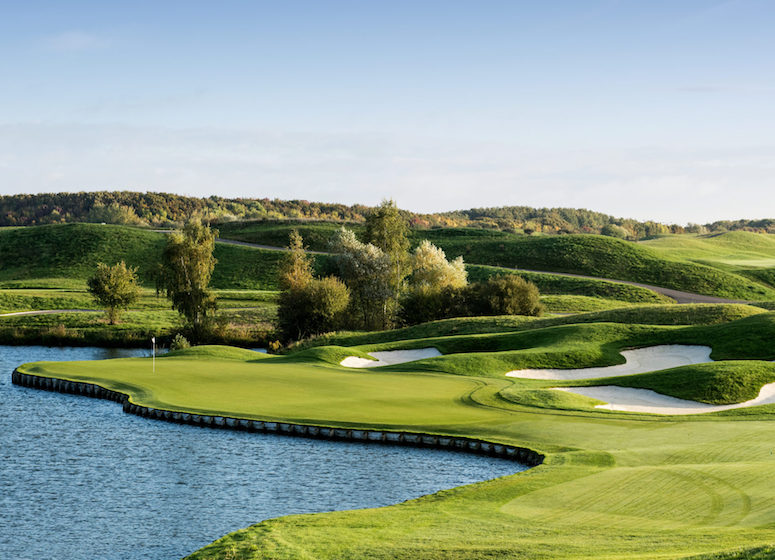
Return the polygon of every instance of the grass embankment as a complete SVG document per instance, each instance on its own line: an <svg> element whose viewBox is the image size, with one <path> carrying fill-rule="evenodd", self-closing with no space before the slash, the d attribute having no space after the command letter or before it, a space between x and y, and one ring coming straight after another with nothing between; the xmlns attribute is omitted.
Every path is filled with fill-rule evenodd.
<svg viewBox="0 0 775 560"><path fill-rule="evenodd" d="M645 283L689 292L741 300L775 300L775 288L768 282L775 281L775 273L769 275L761 271L742 274L739 269L721 267L687 256L694 254L691 249L675 256L669 246L660 251L657 243L654 250L647 244L630 242L597 235L528 236L499 231L464 228L411 230L412 241L414 245L427 238L445 251L448 257L463 256L467 263L503 267L570 273ZM329 237L342 225L329 223L304 224L269 222L225 223L223 227L224 237L262 244L286 246L289 230L298 228L311 249L326 251ZM733 233L726 247L727 254L732 253L736 262L765 264L775 258L770 238L762 234ZM750 240L748 236L754 236L756 249L747 248Z"/></svg>
<svg viewBox="0 0 775 560"><path fill-rule="evenodd" d="M619 353L622 349L667 344L707 345L713 349L712 358L716 360L733 360L737 359L768 360L775 359L775 347L771 342L775 336L775 313L763 313L726 323L707 325L671 326L604 322L594 323L576 323L511 332L419 338L386 343L358 345L354 347L363 352L434 347L446 355L395 366L386 366L384 370L421 371L435 371L469 376L498 377L511 370L538 368L561 368L598 367L624 363L624 359Z"/></svg>
<svg viewBox="0 0 775 560"><path fill-rule="evenodd" d="M100 362L37 363L23 366L20 371L97 384L129 394L133 402L165 409L332 426L367 427L469 436L532 448L547 455L545 464L520 474L445 491L386 508L283 517L235 532L190 556L194 559L234 558L267 559L380 559L605 558L684 558L696 555L731 559L744 546L758 554L775 540L775 490L769 481L773 467L771 406L748 410L748 415L731 413L687 418L660 418L601 411L564 411L509 402L502 393L530 380L470 377L396 367L369 371L349 370L332 364L349 348L317 348L286 357L269 357L221 348L197 348L157 360L155 376L146 359L111 360L109 369ZM571 348L594 340L603 355L610 340L633 345L660 333L696 330L694 336L712 345L741 329L767 331L752 351L772 353L773 316L759 315L717 325L676 327L603 324L569 325L516 334ZM752 385L763 380L749 375ZM521 342L512 338L511 349Z"/></svg>
<svg viewBox="0 0 775 560"><path fill-rule="evenodd" d="M695 304L682 306L668 305L658 305L627 308L573 315L569 317L555 317L543 318L516 316L474 317L455 318L436 321L399 329L377 332L346 332L326 334L303 341L290 350L295 351L311 347L328 345L345 346L376 345L394 342L460 335L492 334L582 323L612 323L658 325L708 325L726 323L743 318L767 313L764 309L742 304Z"/></svg>

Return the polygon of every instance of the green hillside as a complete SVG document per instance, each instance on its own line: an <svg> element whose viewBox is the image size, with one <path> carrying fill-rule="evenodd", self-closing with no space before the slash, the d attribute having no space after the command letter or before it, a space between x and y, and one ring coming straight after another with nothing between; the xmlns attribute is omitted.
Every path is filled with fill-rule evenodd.
<svg viewBox="0 0 775 560"><path fill-rule="evenodd" d="M775 268L775 235L738 231L718 234L700 235L667 235L641 242L639 244L667 257L707 264L737 268Z"/></svg>
<svg viewBox="0 0 775 560"><path fill-rule="evenodd" d="M597 235L526 236L495 230L464 228L411 229L412 244L416 245L423 239L428 239L446 251L447 257L463 256L468 264L527 269L587 275L595 277L638 282L689 292L728 298L754 301L775 299L775 288L767 284L768 277L741 274L697 261L689 261L680 253L669 250L652 250L650 246ZM331 223L301 224L285 222L236 222L222 225L222 237L255 243L278 246L286 245L290 230L297 228L311 250L327 251L329 238L342 225ZM742 263L753 254L761 261L770 241L766 235L735 232L728 242L727 252L740 251ZM763 246L752 253L746 249L746 240L750 236ZM686 236L672 236L676 243L697 238Z"/></svg>
<svg viewBox="0 0 775 560"><path fill-rule="evenodd" d="M93 273L98 261L112 264L121 260L137 268L141 282L148 287L154 287L153 272L160 260L166 241L166 234L125 226L90 224L65 224L20 228L0 228L0 282L6 287L64 287L79 285ZM276 287L276 267L282 253L224 244L216 244L215 256L218 261L213 274L212 284L215 289L272 289ZM34 285L24 284L24 280L35 280Z"/></svg>
<svg viewBox="0 0 775 560"><path fill-rule="evenodd" d="M446 230L432 230L426 234L431 241L443 248L450 258L461 254L467 262L471 263L588 275L598 277L632 281L701 294L744 300L775 299L775 290L743 276L701 264L675 260L641 245L608 237L588 235L539 236L504 236L500 239L467 235Z"/></svg>

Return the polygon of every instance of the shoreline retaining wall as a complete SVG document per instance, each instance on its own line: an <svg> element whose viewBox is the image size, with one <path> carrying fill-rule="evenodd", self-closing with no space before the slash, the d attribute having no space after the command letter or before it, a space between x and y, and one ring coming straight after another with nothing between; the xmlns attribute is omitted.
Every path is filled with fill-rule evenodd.
<svg viewBox="0 0 775 560"><path fill-rule="evenodd" d="M114 401L122 404L124 412L147 418L197 426L321 439L352 441L454 450L483 455L507 458L532 467L543 463L544 456L534 450L464 437L410 432L369 429L325 427L314 425L245 419L223 416L164 410L138 405L130 402L126 394L106 389L93 383L77 382L42 376L31 375L14 370L12 374L12 384L31 388L86 396Z"/></svg>

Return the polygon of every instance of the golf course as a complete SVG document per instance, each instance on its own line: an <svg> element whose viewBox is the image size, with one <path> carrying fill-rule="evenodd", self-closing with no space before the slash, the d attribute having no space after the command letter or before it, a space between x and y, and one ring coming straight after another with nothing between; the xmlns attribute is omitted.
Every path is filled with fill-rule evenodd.
<svg viewBox="0 0 775 560"><path fill-rule="evenodd" d="M763 386L775 382L775 313L746 305L643 306L635 312L624 310L515 321L500 317L443 320L397 331L344 335L276 357L224 346L200 346L158 357L155 374L148 359L137 358L90 362L39 362L19 366L19 374L93 384L128 396L130 403L153 409L336 428L369 429L463 437L529 449L545 457L542 463L524 472L450 490L384 508L282 517L237 530L188 557L193 559L390 558L703 558L770 558L775 552L775 491L769 481L775 465L771 427L775 404L680 416L618 412L597 408L601 401L555 388L608 386L648 389L667 396L710 404L736 404L756 398ZM651 372L596 379L555 380L506 377L507 371L553 368L605 367L626 362L620 351L664 345L709 346L711 361ZM442 355L373 368L349 368L339 364L347 358L375 359L370 353L434 348Z"/></svg>

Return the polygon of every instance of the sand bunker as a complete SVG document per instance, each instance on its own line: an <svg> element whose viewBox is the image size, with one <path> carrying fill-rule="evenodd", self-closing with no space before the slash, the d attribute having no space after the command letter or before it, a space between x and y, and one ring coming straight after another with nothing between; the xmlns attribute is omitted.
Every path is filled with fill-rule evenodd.
<svg viewBox="0 0 775 560"><path fill-rule="evenodd" d="M377 361L351 356L346 358L340 362L341 366L356 368L366 368L383 366L404 363L439 356L442 354L435 348L422 348L424 349L371 352L367 354L377 359Z"/></svg>
<svg viewBox="0 0 775 560"><path fill-rule="evenodd" d="M638 349L621 351L621 355L627 360L625 364L612 366L571 369L532 369L509 371L505 376L532 379L567 380L592 379L644 373L688 365L711 362L710 354L712 348L705 346L677 345L662 345Z"/></svg>
<svg viewBox="0 0 775 560"><path fill-rule="evenodd" d="M680 399L660 394L650 390L612 386L554 388L554 390L569 392L590 397L608 403L595 406L595 408L617 411L636 412L670 415L680 415L706 413L769 404L775 404L775 383L763 385L757 398L741 403L729 405L715 405Z"/></svg>

